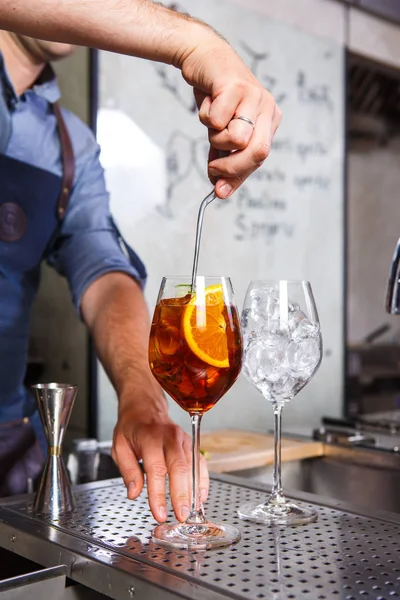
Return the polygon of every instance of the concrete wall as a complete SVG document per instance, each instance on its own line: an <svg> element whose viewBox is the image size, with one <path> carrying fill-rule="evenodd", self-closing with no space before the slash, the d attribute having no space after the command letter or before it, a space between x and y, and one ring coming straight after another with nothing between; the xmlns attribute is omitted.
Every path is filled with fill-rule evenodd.
<svg viewBox="0 0 400 600"><path fill-rule="evenodd" d="M271 17L285 22L316 36L331 40L346 46L350 51L396 67L400 67L400 28L396 25L355 8L351 8L335 0L232 0L232 2L257 10L261 13Z"/></svg>
<svg viewBox="0 0 400 600"><path fill-rule="evenodd" d="M33 310L31 324L31 350L34 355L39 357L45 362L45 372L40 380L74 383L80 387L68 430L68 438L86 436L87 410L87 336L85 328L79 320L71 303L66 281L47 265L43 265L41 286ZM89 53L87 49L80 49L71 57L54 65L57 73L62 94L62 105L71 110L87 123L89 119Z"/></svg>
<svg viewBox="0 0 400 600"><path fill-rule="evenodd" d="M232 2L249 8L272 18L286 23L313 35L344 45L346 40L346 25L347 23L345 6L333 0L232 0Z"/></svg>

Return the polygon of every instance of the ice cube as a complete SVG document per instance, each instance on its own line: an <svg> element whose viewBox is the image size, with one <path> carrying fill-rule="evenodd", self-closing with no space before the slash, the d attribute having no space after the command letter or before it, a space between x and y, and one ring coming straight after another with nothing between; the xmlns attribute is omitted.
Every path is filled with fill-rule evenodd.
<svg viewBox="0 0 400 600"><path fill-rule="evenodd" d="M289 302L288 307L289 313L296 312L300 311L300 307L296 302L290 301Z"/></svg>
<svg viewBox="0 0 400 600"><path fill-rule="evenodd" d="M299 310L295 309L297 310L289 311L288 318L288 327L291 334L292 336L303 320L307 318L303 311Z"/></svg>
<svg viewBox="0 0 400 600"><path fill-rule="evenodd" d="M259 321L255 320L252 316L251 309L246 309L242 311L241 320L241 327L243 335L244 342L247 343L251 339L255 337L259 333L261 329L261 325Z"/></svg>
<svg viewBox="0 0 400 600"><path fill-rule="evenodd" d="M272 382L277 381L284 373L289 368L285 359L285 352L286 346L270 347L258 338L250 342L245 350L244 363L244 371L246 376L256 385L265 380Z"/></svg>
<svg viewBox="0 0 400 600"><path fill-rule="evenodd" d="M177 299L170 299L167 304L162 302L160 305L159 320L163 325L168 326L168 325L178 327L179 329L180 325L182 312L180 307L177 303ZM181 304L183 302L180 300Z"/></svg>
<svg viewBox="0 0 400 600"><path fill-rule="evenodd" d="M271 391L273 384L270 382L266 380L262 380L262 381L258 383L257 388L261 393L265 399L270 400L272 399L271 395Z"/></svg>
<svg viewBox="0 0 400 600"><path fill-rule="evenodd" d="M178 350L180 346L181 342L180 332L178 328L173 325L169 325L167 321L163 321L159 328L157 340L158 344L158 349L160 353L164 356L173 356Z"/></svg>
<svg viewBox="0 0 400 600"><path fill-rule="evenodd" d="M300 340L306 338L315 338L319 337L320 333L320 329L319 324L304 317L298 321L297 325L292 332L292 336L294 340Z"/></svg>
<svg viewBox="0 0 400 600"><path fill-rule="evenodd" d="M272 390L272 395L274 399L281 399L287 401L293 398L297 391L297 383L296 379L289 374L285 374L277 380L274 384Z"/></svg>
<svg viewBox="0 0 400 600"><path fill-rule="evenodd" d="M207 378L205 383L208 390L209 389L213 387L213 386L217 384L219 380L223 379L220 375L220 369L215 367L207 367L206 372L206 376Z"/></svg>
<svg viewBox="0 0 400 600"><path fill-rule="evenodd" d="M260 361L259 346L256 340L251 340L245 345L244 352L243 371L246 377L256 386L260 379L258 375L258 370Z"/></svg>
<svg viewBox="0 0 400 600"><path fill-rule="evenodd" d="M262 288L254 288L250 290L250 295L251 299L258 297L266 297L271 295L275 295L275 297L278 293L278 287L273 285L269 285Z"/></svg>
<svg viewBox="0 0 400 600"><path fill-rule="evenodd" d="M251 300L251 315L254 320L264 322L268 322L269 319L277 319L279 316L279 301L276 290L273 288L268 289L253 289L250 294Z"/></svg>
<svg viewBox="0 0 400 600"><path fill-rule="evenodd" d="M307 379L312 375L321 359L321 347L319 338L305 338L297 340L293 340L289 345L286 352L286 357L289 364L290 372L292 376Z"/></svg>
<svg viewBox="0 0 400 600"><path fill-rule="evenodd" d="M191 352L187 352L184 357L184 365L186 368L188 374L193 381L200 380L206 380L208 377L206 366L206 364L191 353Z"/></svg>
<svg viewBox="0 0 400 600"><path fill-rule="evenodd" d="M260 337L262 338L262 342L266 347L271 348L280 349L284 350L289 343L289 339L286 330L279 329L279 323L276 323L276 327L274 326L262 329Z"/></svg>
<svg viewBox="0 0 400 600"><path fill-rule="evenodd" d="M204 398L206 394L205 385L207 381L207 369L205 363L197 358L189 350L184 357L184 362L182 371L184 375L188 377L193 388L192 396L197 400ZM181 382L186 383L184 376Z"/></svg>

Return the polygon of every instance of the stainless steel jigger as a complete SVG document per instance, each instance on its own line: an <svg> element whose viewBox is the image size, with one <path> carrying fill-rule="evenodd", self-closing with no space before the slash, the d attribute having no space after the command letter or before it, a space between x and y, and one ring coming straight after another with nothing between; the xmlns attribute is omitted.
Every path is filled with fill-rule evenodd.
<svg viewBox="0 0 400 600"><path fill-rule="evenodd" d="M47 460L34 503L34 512L53 517L71 512L74 508L74 501L71 486L62 456L62 445L64 436L71 414L78 388L77 386L68 384L51 383L33 385L32 389L35 395L39 412L48 442L48 451Z"/></svg>

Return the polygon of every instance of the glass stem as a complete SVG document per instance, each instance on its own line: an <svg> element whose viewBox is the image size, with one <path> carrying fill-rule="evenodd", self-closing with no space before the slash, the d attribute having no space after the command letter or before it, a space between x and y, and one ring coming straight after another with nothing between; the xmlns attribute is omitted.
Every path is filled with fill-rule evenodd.
<svg viewBox="0 0 400 600"><path fill-rule="evenodd" d="M279 402L274 405L274 462L273 481L273 485L269 503L276 505L286 502L282 491L281 468L281 428L283 404Z"/></svg>
<svg viewBox="0 0 400 600"><path fill-rule="evenodd" d="M201 499L200 480L200 426L202 415L196 414L191 414L192 434L192 504L190 513L186 523L192 523L197 524L206 522L206 519Z"/></svg>

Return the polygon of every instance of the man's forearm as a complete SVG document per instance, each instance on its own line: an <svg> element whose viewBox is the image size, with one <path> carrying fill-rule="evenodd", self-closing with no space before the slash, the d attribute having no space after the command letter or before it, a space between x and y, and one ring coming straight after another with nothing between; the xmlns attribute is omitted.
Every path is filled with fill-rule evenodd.
<svg viewBox="0 0 400 600"><path fill-rule="evenodd" d="M0 0L0 27L38 38L67 42L79 45L92 46L97 48L173 64L179 68L188 54L198 43L217 38L211 28L186 15L178 13L150 0L104 0L100 3L96 0Z"/></svg>
<svg viewBox="0 0 400 600"><path fill-rule="evenodd" d="M138 284L127 275L120 273L109 273L95 281L84 293L81 306L84 319L90 330L93 337L97 353L118 395L120 411L126 410L135 411L150 421L167 416L167 403L158 384L151 374L148 362L149 317L143 294Z"/></svg>

